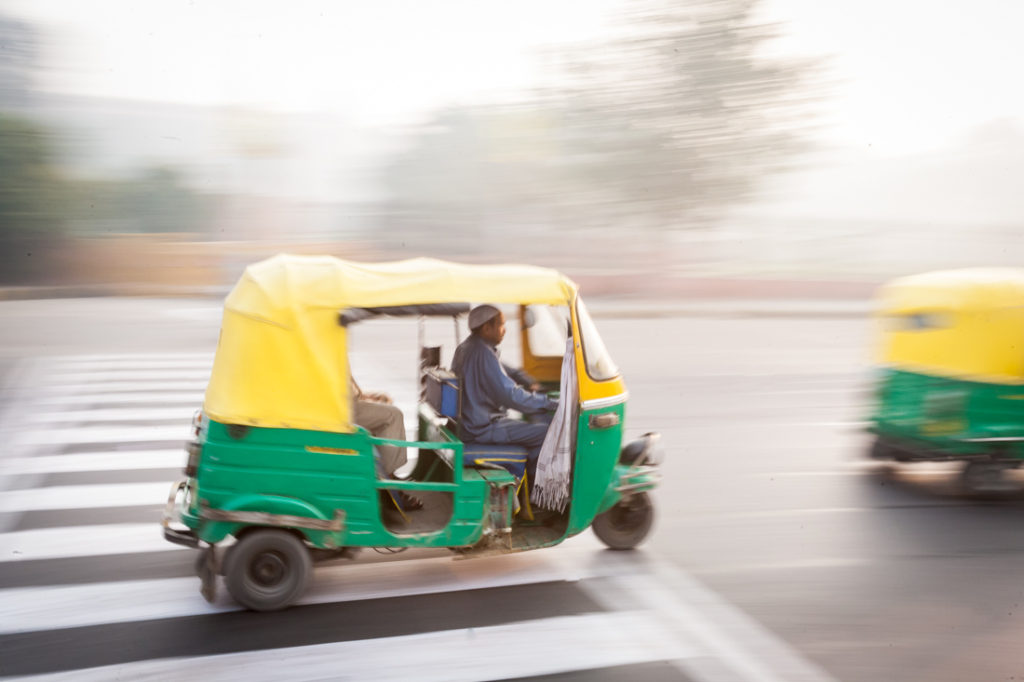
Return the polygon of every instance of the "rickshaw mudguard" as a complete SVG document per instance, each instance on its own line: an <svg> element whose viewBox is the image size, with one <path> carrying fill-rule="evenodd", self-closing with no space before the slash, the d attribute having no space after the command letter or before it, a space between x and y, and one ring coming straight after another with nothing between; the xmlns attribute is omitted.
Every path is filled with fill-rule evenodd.
<svg viewBox="0 0 1024 682"><path fill-rule="evenodd" d="M261 494L248 494L235 497L219 508L199 507L197 534L204 543L215 544L249 526L265 526L292 529L302 533L311 544L317 547L330 549L343 546L342 541L345 532L344 513L340 511L332 518L328 518L312 505L296 498Z"/></svg>
<svg viewBox="0 0 1024 682"><path fill-rule="evenodd" d="M661 479L660 471L653 466L617 464L614 468L609 486L597 510L596 515L605 512L616 504L627 495L652 490L658 485Z"/></svg>

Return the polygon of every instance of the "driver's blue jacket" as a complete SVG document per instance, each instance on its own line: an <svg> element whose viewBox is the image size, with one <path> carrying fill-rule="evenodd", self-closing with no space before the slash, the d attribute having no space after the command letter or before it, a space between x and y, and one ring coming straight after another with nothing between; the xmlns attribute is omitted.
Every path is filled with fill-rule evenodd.
<svg viewBox="0 0 1024 682"><path fill-rule="evenodd" d="M459 424L465 438L471 441L488 442L509 442L503 439L493 439L491 433L507 415L507 409L514 408L526 414L554 410L558 404L545 395L524 389L535 381L525 372L507 367L500 362L498 349L477 335L471 335L456 348L451 367L460 380L461 410Z"/></svg>

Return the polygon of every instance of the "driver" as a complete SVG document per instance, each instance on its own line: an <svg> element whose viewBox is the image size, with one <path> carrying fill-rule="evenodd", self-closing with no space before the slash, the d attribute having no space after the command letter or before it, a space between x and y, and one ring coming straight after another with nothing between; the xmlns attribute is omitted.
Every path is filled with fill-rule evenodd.
<svg viewBox="0 0 1024 682"><path fill-rule="evenodd" d="M525 372L508 367L500 362L498 347L505 335L505 317L499 309L492 305L481 305L471 310L469 316L470 336L457 347L452 362L452 369L459 378L462 401L459 426L464 440L482 444L511 444L523 446L528 450L528 472L534 471L538 454L548 428L548 423L528 423L507 417L507 409L513 408L525 414L535 414L556 410L557 402L538 392L539 384Z"/></svg>

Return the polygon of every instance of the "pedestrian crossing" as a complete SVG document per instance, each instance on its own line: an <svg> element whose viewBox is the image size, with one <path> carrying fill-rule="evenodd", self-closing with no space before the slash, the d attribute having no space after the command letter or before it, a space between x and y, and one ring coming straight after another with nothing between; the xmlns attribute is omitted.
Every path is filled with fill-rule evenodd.
<svg viewBox="0 0 1024 682"><path fill-rule="evenodd" d="M18 419L5 421L9 446L0 461L0 676L37 680L167 680L194 677L213 680L459 680L536 679L741 681L746 680L830 680L829 676L682 571L648 551L619 553L606 550L588 533L543 551L459 561L437 550L412 550L398 558L365 551L357 558L320 565L306 595L287 611L263 614L242 611L222 589L212 605L200 596L193 566L197 552L164 541L158 521L172 481L179 474L192 415L198 407L212 357L199 353L66 356L36 363L18 400ZM389 373L366 362L361 374L374 389Z"/></svg>

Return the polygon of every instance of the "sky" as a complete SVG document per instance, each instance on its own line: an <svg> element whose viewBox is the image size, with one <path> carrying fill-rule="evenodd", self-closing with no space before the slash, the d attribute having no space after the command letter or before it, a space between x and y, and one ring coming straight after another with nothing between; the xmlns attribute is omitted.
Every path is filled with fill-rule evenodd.
<svg viewBox="0 0 1024 682"><path fill-rule="evenodd" d="M764 0L763 17L784 22L787 36L780 47L793 54L828 55L837 87L829 107L833 139L844 144L895 154L933 151L959 141L973 129L999 119L1024 119L1024 89L1019 87L1024 54L1019 32L1024 24L1024 2L1016 0Z"/></svg>
<svg viewBox="0 0 1024 682"><path fill-rule="evenodd" d="M410 121L439 106L511 98L515 92L541 84L550 68L544 48L561 43L599 39L615 29L615 11L624 0L378 0L374 2L215 0L0 0L0 10L41 24L50 38L45 48L45 87L53 90L194 104L236 105L278 111L335 112L360 125L385 125ZM757 18L782 24L783 36L771 49L776 55L827 56L834 94L826 106L825 135L832 144L879 154L901 155L941 149L966 135L971 129L997 119L1024 119L1024 88L1019 87L1022 50L1017 33L1024 22L1024 3L1017 0L763 0Z"/></svg>
<svg viewBox="0 0 1024 682"><path fill-rule="evenodd" d="M59 0L0 0L0 7L42 23L59 39L48 46L47 88L84 93L196 104L230 104L288 112L339 111L359 122L400 122L426 110L447 104L498 98L539 83L544 71L540 55L547 45L599 36L612 0L583 0L574 2L467 0L344 2L305 0L270 2L234 0L205 1Z"/></svg>

